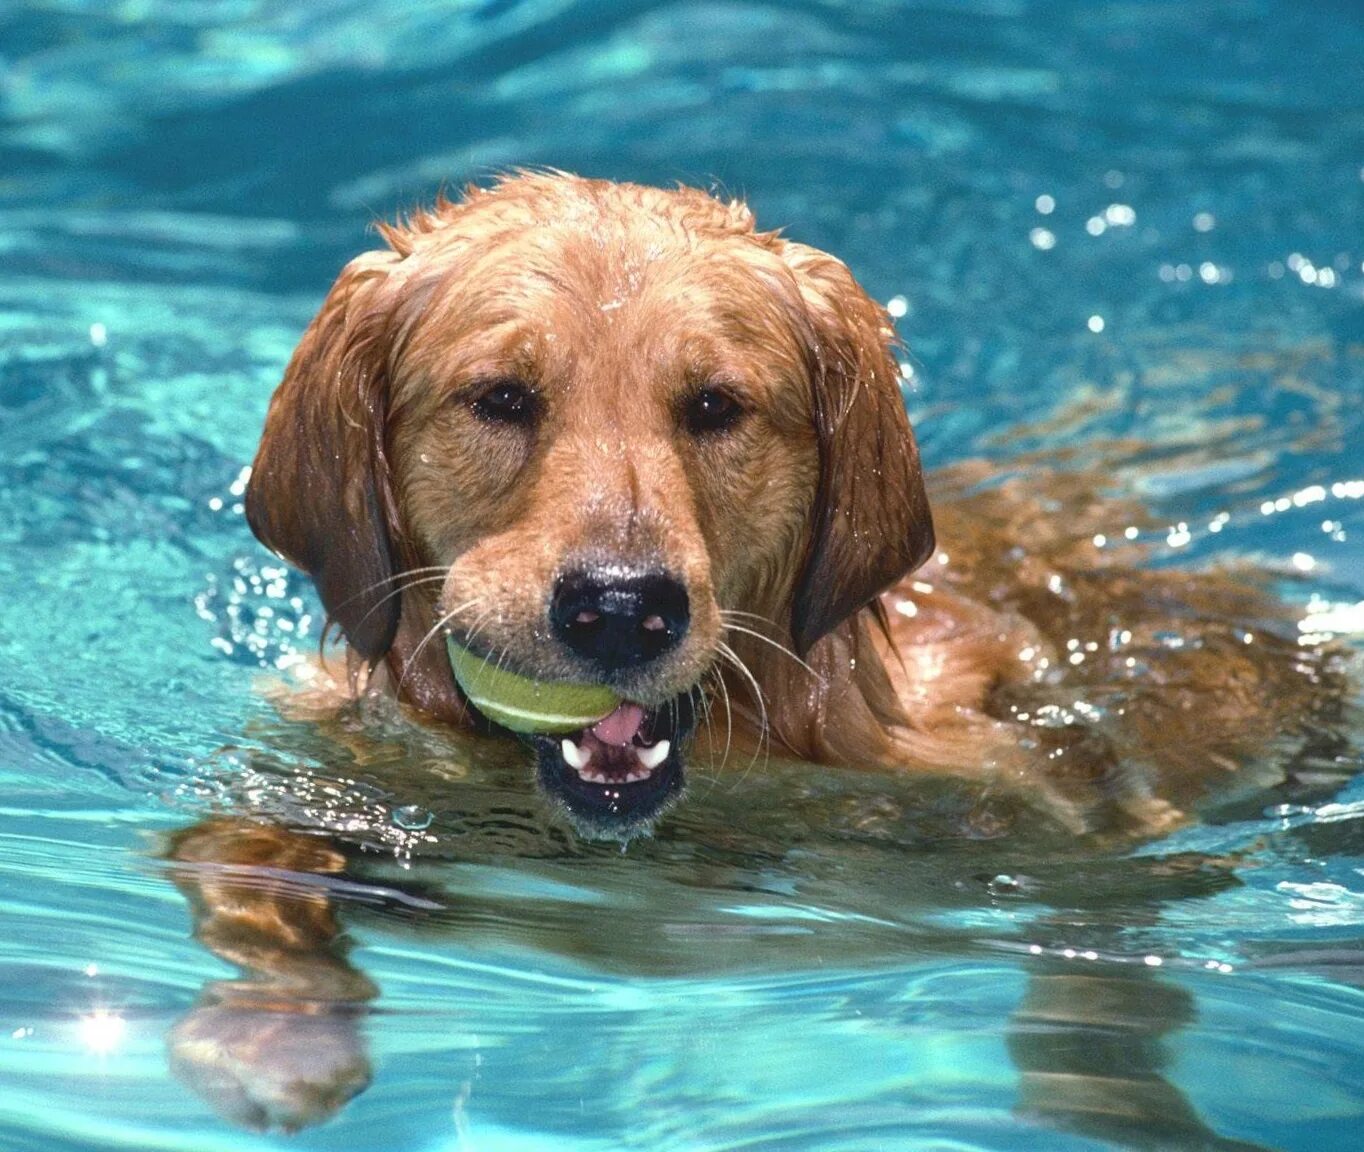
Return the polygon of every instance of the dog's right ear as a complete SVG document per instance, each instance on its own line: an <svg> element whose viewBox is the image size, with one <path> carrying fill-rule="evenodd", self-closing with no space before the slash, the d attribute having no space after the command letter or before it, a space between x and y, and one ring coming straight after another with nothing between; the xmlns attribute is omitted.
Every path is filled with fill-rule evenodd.
<svg viewBox="0 0 1364 1152"><path fill-rule="evenodd" d="M888 315L865 292L842 263L817 250L788 242L781 250L800 287L803 312L811 334L810 367L813 418L819 451L820 476L811 515L812 537L795 589L791 630L797 653L804 655L821 638L924 562L934 552L935 536L917 448L899 387L900 371L893 353L894 336Z"/></svg>
<svg viewBox="0 0 1364 1152"><path fill-rule="evenodd" d="M253 532L264 544L312 577L330 619L340 626L353 650L372 663L382 659L392 643L399 621L401 597L394 595L394 540L389 527L394 508L385 450L391 310L389 267L400 258L392 253L372 252L356 258L344 269L296 349L272 401L246 493L246 517Z"/></svg>

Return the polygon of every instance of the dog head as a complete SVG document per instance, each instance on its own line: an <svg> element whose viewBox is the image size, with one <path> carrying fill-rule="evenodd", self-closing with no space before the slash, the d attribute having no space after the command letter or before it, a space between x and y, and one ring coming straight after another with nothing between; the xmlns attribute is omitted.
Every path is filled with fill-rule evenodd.
<svg viewBox="0 0 1364 1152"><path fill-rule="evenodd" d="M832 256L757 230L746 207L691 190L669 191L548 174L516 176L382 230L390 249L360 256L345 268L301 342L273 399L247 494L247 517L260 540L311 575L329 614L360 658L388 665L408 701L446 720L478 722L445 661L445 634L530 678L607 684L625 703L597 726L566 738L534 737L541 785L587 831L624 837L647 825L682 788L682 744L735 635L754 633L803 655L932 551L932 527L885 314Z"/></svg>

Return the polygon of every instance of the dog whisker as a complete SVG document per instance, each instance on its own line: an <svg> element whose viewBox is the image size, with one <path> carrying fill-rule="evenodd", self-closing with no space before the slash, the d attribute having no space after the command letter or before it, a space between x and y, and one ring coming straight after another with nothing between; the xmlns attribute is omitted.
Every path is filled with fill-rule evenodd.
<svg viewBox="0 0 1364 1152"><path fill-rule="evenodd" d="M481 597L460 605L442 615L425 635L413 653L405 663L397 685L400 692L411 669L418 659L425 647L439 632L446 625L462 612L482 602Z"/></svg>
<svg viewBox="0 0 1364 1152"><path fill-rule="evenodd" d="M767 727L767 714L764 696L759 683L747 665L730 646L722 641L717 644L717 651L725 662L735 669L744 679L752 690L754 701L760 711L760 727L765 731Z"/></svg>
<svg viewBox="0 0 1364 1152"><path fill-rule="evenodd" d="M767 625L778 631L778 625L770 617L757 613L730 608L719 608L720 617L739 617L754 620Z"/></svg>
<svg viewBox="0 0 1364 1152"><path fill-rule="evenodd" d="M822 684L826 679L810 665L786 646L756 631L730 621L725 621L725 626L727 630L750 636L767 644L788 657Z"/></svg>
<svg viewBox="0 0 1364 1152"><path fill-rule="evenodd" d="M769 730L768 714L764 697L759 682L741 658L724 641L717 644L717 651L746 681L752 690L759 712L759 739L758 746L736 785L740 785L759 758L765 754L765 746L769 744L768 736Z"/></svg>
<svg viewBox="0 0 1364 1152"><path fill-rule="evenodd" d="M732 734L732 716L729 711L728 693L718 668L711 666L706 675L714 678L724 697L727 715L726 741L725 748L719 767L709 778L709 784L703 796L708 796L723 775L728 759ZM712 702L704 689L704 680L691 691L698 693L703 706L707 728L711 741L712 753L714 748L714 722Z"/></svg>
<svg viewBox="0 0 1364 1152"><path fill-rule="evenodd" d="M427 584L443 585L445 577L445 570L441 569L441 574L433 576L424 576L413 579L394 588L368 609L355 627L360 627L369 619L372 614L394 597L412 589Z"/></svg>
<svg viewBox="0 0 1364 1152"><path fill-rule="evenodd" d="M475 619L465 636L466 646L472 645L478 637L484 626L493 617L495 609L489 608Z"/></svg>
<svg viewBox="0 0 1364 1152"><path fill-rule="evenodd" d="M726 712L726 740L721 762L720 770L721 774L727 766L732 745L733 729L733 712L729 693L721 668L717 667L711 670L720 689Z"/></svg>
<svg viewBox="0 0 1364 1152"><path fill-rule="evenodd" d="M341 610L357 600L390 584L397 583L414 576L427 576L432 573L445 574L449 571L448 567L443 565L429 565L415 568L406 569L375 582L361 589L336 605L336 609L331 615L337 615Z"/></svg>
<svg viewBox="0 0 1364 1152"><path fill-rule="evenodd" d="M403 571L375 582L339 603L334 610L328 611L325 625L319 637L319 648L324 651L334 628L345 632L338 619L340 612L351 603L389 584L397 584L394 588L368 609L354 627L361 627L367 622L372 614L394 597L407 590L428 582L442 583L448 570L445 566L433 565ZM424 575L434 572L438 575Z"/></svg>

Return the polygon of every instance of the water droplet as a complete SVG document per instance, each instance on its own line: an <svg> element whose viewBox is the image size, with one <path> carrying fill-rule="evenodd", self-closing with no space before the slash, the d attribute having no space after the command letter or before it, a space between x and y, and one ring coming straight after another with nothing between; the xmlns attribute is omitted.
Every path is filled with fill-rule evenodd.
<svg viewBox="0 0 1364 1152"><path fill-rule="evenodd" d="M434 817L430 811L418 805L406 805L392 810L392 820L395 825L407 831L422 831L429 827L433 821Z"/></svg>
<svg viewBox="0 0 1364 1152"><path fill-rule="evenodd" d="M988 881L987 888L992 896L1013 896L1021 893L1023 886L1020 878L1007 874L998 874Z"/></svg>

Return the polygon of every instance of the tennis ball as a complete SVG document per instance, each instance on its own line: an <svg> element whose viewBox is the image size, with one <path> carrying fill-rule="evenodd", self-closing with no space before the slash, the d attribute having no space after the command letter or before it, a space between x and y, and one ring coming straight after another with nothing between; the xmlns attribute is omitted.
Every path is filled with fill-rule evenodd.
<svg viewBox="0 0 1364 1152"><path fill-rule="evenodd" d="M489 719L515 732L561 734L589 727L613 711L622 701L611 689L598 685L533 680L503 668L469 651L447 636L448 653L456 680L472 704Z"/></svg>

